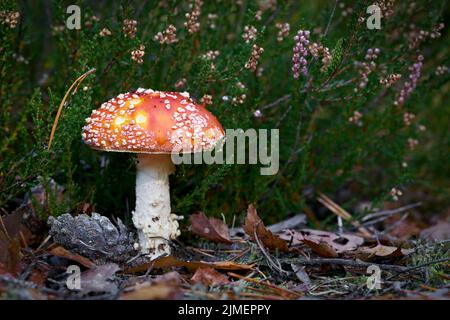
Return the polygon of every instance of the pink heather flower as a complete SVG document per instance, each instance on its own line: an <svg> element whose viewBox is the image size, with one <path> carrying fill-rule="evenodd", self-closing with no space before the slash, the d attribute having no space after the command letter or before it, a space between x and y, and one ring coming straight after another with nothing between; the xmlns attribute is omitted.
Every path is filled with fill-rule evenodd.
<svg viewBox="0 0 450 320"><path fill-rule="evenodd" d="M5 24L10 28L14 29L17 25L19 21L20 15L20 13L19 12L7 11L0 11L0 22L1 24Z"/></svg>
<svg viewBox="0 0 450 320"><path fill-rule="evenodd" d="M159 32L154 36L154 40L159 42L161 44L172 44L177 42L178 41L176 33L177 29L174 25L169 25L164 31L160 32Z"/></svg>
<svg viewBox="0 0 450 320"><path fill-rule="evenodd" d="M259 118L262 117L263 114L262 113L258 108L257 110L255 110L253 114L255 118Z"/></svg>
<svg viewBox="0 0 450 320"><path fill-rule="evenodd" d="M385 87L388 88L395 84L401 77L401 74L391 74L384 78L381 78L379 82Z"/></svg>
<svg viewBox="0 0 450 320"><path fill-rule="evenodd" d="M253 44L252 51L252 53L248 61L245 65L245 68L250 70L254 72L257 70L257 66L261 55L264 51L264 49L263 48L258 46L255 44Z"/></svg>
<svg viewBox="0 0 450 320"><path fill-rule="evenodd" d="M380 49L378 48L369 48L365 56L365 61L363 62L357 61L356 60L354 64L358 69L361 79L358 85L354 90L356 92L361 89L363 89L367 86L369 79L368 77L376 67L376 65L375 61L380 53Z"/></svg>
<svg viewBox="0 0 450 320"><path fill-rule="evenodd" d="M201 8L203 4L203 0L194 0L190 5L192 11L186 14L187 21L183 23L185 24L184 25L188 30L189 34L197 33L200 29L200 24L199 19L201 12Z"/></svg>
<svg viewBox="0 0 450 320"><path fill-rule="evenodd" d="M396 201L400 200L399 199L403 194L403 193L400 189L394 188L392 188L390 192L391 195L393 200Z"/></svg>
<svg viewBox="0 0 450 320"><path fill-rule="evenodd" d="M439 66L436 68L435 75L440 76L445 74L448 73L449 69L447 66L443 65L441 66Z"/></svg>
<svg viewBox="0 0 450 320"><path fill-rule="evenodd" d="M405 102L408 97L413 92L417 85L418 79L420 78L421 74L421 70L423 66L423 61L424 57L421 55L419 55L416 63L409 67L410 72L409 79L409 80L405 82L404 86L400 92L399 95L394 103L397 106L402 106Z"/></svg>
<svg viewBox="0 0 450 320"><path fill-rule="evenodd" d="M275 25L278 30L277 36L277 40L278 42L282 42L286 36L287 37L289 35L290 27L289 23L276 23L276 25Z"/></svg>
<svg viewBox="0 0 450 320"><path fill-rule="evenodd" d="M292 60L293 64L292 68L294 79L298 79L302 73L305 77L308 73L307 61L306 59L308 52L309 41L310 31L306 30L299 30L294 38L295 42L293 49L293 56Z"/></svg>
<svg viewBox="0 0 450 320"><path fill-rule="evenodd" d="M242 36L246 43L249 43L255 41L257 37L257 30L254 26L248 25L244 27L244 32Z"/></svg>
<svg viewBox="0 0 450 320"><path fill-rule="evenodd" d="M139 48L132 51L131 52L131 59L135 61L136 63L141 64L143 63L143 59L142 59L145 53L145 46L141 44Z"/></svg>
<svg viewBox="0 0 450 320"><path fill-rule="evenodd" d="M122 28L123 32L127 38L135 38L137 29L137 21L135 20L129 19L125 19L124 21L123 19Z"/></svg>

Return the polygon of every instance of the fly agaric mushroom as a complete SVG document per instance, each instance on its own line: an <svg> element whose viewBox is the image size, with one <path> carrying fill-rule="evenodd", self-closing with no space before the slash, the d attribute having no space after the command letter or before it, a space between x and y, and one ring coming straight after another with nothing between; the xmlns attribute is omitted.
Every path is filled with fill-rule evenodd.
<svg viewBox="0 0 450 320"><path fill-rule="evenodd" d="M119 95L105 103L98 110L93 110L91 116L86 119L87 125L83 126L82 136L84 142L96 150L137 153L136 198L136 205L132 219L134 224L138 231L140 251L153 259L165 254L170 254L169 239L175 239L180 233L178 226L178 216L171 214L169 184L169 175L174 172L174 165L171 158L171 153L178 152L197 152L212 149L224 136L223 128L216 118L202 105L194 103L187 92L163 92L140 88L136 91Z"/></svg>

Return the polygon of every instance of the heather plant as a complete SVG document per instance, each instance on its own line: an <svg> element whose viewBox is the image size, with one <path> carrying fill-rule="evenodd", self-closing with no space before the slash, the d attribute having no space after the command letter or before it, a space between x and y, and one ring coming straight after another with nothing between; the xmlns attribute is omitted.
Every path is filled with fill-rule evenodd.
<svg viewBox="0 0 450 320"><path fill-rule="evenodd" d="M230 222L233 216L241 217L249 202L257 203L261 217L270 222L301 211L312 203L318 191L334 196L342 206L352 212L358 203L370 201L370 208L380 207L383 201L400 201L404 198L414 198L417 190L434 195L427 205L438 211L442 204L448 204L448 189L449 112L448 32L444 22L449 13L446 1L377 1L382 11L381 29L370 29L366 26L368 1L172 1L120 1L102 2L76 1L81 10L81 29L66 28L67 7L73 3L62 1L40 2L2 1L0 8L1 47L0 52L0 131L0 207L7 211L17 209L30 195L40 215L45 216L80 211L80 204L89 203L100 213L128 218L134 205L135 158L131 154L98 152L87 147L81 140L81 129L92 110L110 98L141 87L169 91L188 91L197 101L201 100L226 128L280 129L280 170L275 176L260 175L260 165L180 165L171 180L173 210L181 215L200 210L219 217L222 213ZM95 67L95 71L67 98L50 149L48 140L58 107L69 87L76 78ZM41 198L32 197L40 187Z"/></svg>

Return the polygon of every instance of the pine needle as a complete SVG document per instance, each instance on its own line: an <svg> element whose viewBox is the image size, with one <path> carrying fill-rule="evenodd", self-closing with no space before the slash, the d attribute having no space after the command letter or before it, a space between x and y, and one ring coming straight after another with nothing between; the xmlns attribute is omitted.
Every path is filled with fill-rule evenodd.
<svg viewBox="0 0 450 320"><path fill-rule="evenodd" d="M353 219L353 217L344 209L337 204L323 193L319 192L319 194L318 201L321 203L337 216L340 217L345 220L348 221L355 227L366 237L370 237L372 236L370 232L357 221Z"/></svg>
<svg viewBox="0 0 450 320"><path fill-rule="evenodd" d="M78 87L87 76L95 72L96 70L97 69L93 68L82 75L75 80L69 88L65 94L60 104L54 121L49 139L48 145L47 149L49 150L51 146L52 142L56 129L57 124L62 111L62 109L69 95L72 91L72 90L75 86L75 88L72 92L77 92Z"/></svg>

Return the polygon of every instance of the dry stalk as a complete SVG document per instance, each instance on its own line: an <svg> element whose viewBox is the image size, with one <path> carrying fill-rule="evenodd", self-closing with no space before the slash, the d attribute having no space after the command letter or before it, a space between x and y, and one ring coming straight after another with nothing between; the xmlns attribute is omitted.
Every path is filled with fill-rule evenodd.
<svg viewBox="0 0 450 320"><path fill-rule="evenodd" d="M96 70L97 69L93 68L82 75L75 80L69 88L65 94L58 108L57 114L56 114L50 135L47 149L50 150L51 146L56 129L57 124L62 111L63 106L64 106L67 99L73 88L76 88L72 91L75 93L77 91L78 87L83 81L87 76L95 72Z"/></svg>

